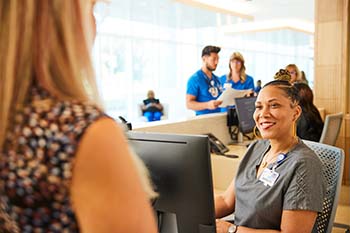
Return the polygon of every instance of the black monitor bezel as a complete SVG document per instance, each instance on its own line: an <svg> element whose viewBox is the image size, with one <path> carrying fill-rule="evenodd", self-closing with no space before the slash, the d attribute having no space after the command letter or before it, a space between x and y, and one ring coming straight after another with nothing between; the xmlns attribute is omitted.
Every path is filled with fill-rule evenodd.
<svg viewBox="0 0 350 233"><path fill-rule="evenodd" d="M215 214L213 188L212 174L209 144L209 138L205 135L196 135L172 134L129 131L127 135L130 144L147 166L151 174L152 180L157 187L156 188L160 195L158 199L154 201L154 209L157 211L175 213L178 221L178 233L197 232L215 232ZM151 155L155 157L157 152L159 156L164 156L179 157L170 162L165 160L164 171L160 171L166 173L171 166L178 166L178 170L177 174L170 174L168 178L164 177L158 177L152 171L159 172L151 163L156 163L155 158L150 158ZM178 154L167 155L166 148L172 149L177 147L186 154L182 155ZM161 184L166 186L165 181L172 184L171 191L162 190ZM149 152L140 152L141 146ZM176 185L180 184L184 186L182 188ZM195 228L193 224L199 224ZM166 192L166 196L161 194ZM204 216L206 211L208 216ZM198 231L193 230L198 228ZM198 181L203 180L203 182Z"/></svg>
<svg viewBox="0 0 350 233"><path fill-rule="evenodd" d="M238 126L240 131L244 134L245 134L253 132L255 125L255 122L252 114L250 118L254 124L251 124L251 126L253 126L248 129L242 127L242 121L246 121L245 115L243 118L242 110L243 110L242 106L239 106L241 105L236 103L240 103L241 99L243 101L248 101L255 100L252 102L254 102L252 106L254 106L254 111L255 109L255 102L257 98L256 96L252 96L250 97L245 97L235 98L235 108L237 113L238 121Z"/></svg>

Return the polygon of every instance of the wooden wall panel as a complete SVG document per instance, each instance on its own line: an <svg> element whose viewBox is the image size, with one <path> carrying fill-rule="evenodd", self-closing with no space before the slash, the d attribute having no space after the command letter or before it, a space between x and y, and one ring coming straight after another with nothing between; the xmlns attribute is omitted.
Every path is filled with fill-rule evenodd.
<svg viewBox="0 0 350 233"><path fill-rule="evenodd" d="M330 0L319 3L319 4L315 5L317 6L316 8L317 14L316 12L317 18L318 16L318 22L340 21L341 21L343 17L343 11L344 1L342 0L336 0L328 1ZM317 15L318 12L321 15Z"/></svg>
<svg viewBox="0 0 350 233"><path fill-rule="evenodd" d="M318 107L323 107L326 114L341 112L347 115L344 119L341 131L336 145L344 149L346 154L345 169L343 179L346 184L350 184L350 170L349 166L350 160L350 117L349 113L350 109L350 99L349 52L349 0L336 0L332 1L326 0L315 0L315 59L315 102Z"/></svg>
<svg viewBox="0 0 350 233"><path fill-rule="evenodd" d="M342 23L343 22L339 21L334 22L320 23L317 28L317 37L316 46L318 49L319 55L315 61L317 65L336 65L341 63L342 58L341 53L333 51L341 51L342 45L341 40L342 42Z"/></svg>
<svg viewBox="0 0 350 233"><path fill-rule="evenodd" d="M333 100L335 101L339 99L339 95L341 90L342 82L340 81L336 81L341 75L341 65L337 64L339 65L326 65L318 66L317 71L317 80L322 80L322 82L315 82L315 93L316 105L318 102L316 101L325 100ZM326 106L318 105L319 106L325 107Z"/></svg>

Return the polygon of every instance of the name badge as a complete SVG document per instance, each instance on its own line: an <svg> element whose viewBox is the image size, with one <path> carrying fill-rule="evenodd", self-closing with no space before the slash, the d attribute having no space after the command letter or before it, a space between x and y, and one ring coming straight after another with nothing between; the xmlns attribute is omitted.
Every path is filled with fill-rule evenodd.
<svg viewBox="0 0 350 233"><path fill-rule="evenodd" d="M232 88L232 84L230 83L224 83L224 89Z"/></svg>
<svg viewBox="0 0 350 233"><path fill-rule="evenodd" d="M263 182L266 187L267 185L271 187L273 186L273 185L276 181L279 175L278 173L273 170L275 169L271 170L267 168L265 168L262 173L259 179L259 180Z"/></svg>

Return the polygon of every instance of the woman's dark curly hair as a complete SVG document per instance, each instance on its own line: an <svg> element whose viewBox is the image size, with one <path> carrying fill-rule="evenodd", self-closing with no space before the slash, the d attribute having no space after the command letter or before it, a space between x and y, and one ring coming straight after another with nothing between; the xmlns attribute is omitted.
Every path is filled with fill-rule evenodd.
<svg viewBox="0 0 350 233"><path fill-rule="evenodd" d="M313 94L312 90L307 84L303 83L294 83L293 85L298 92L300 106L302 107L303 111L307 118L312 119L317 119L318 123L321 124L322 122L322 118L321 120L320 114L316 106L314 105L313 100Z"/></svg>
<svg viewBox="0 0 350 233"><path fill-rule="evenodd" d="M298 90L288 81L284 80L276 80L269 82L262 87L264 88L268 86L274 86L282 90L285 94L291 101L292 102L291 107L296 107L294 106L299 105L300 99Z"/></svg>

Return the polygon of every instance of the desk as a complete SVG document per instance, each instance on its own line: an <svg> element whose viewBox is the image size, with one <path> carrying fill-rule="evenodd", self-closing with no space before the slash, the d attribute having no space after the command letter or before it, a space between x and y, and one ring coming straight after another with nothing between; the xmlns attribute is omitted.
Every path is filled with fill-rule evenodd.
<svg viewBox="0 0 350 233"><path fill-rule="evenodd" d="M238 169L239 164L243 157L247 149L247 147L242 145L230 145L228 146L229 150L230 151L225 154L235 154L239 156L239 158L229 158L221 155L211 154L212 171L213 181L214 190L218 192L224 191L229 185L234 177Z"/></svg>

